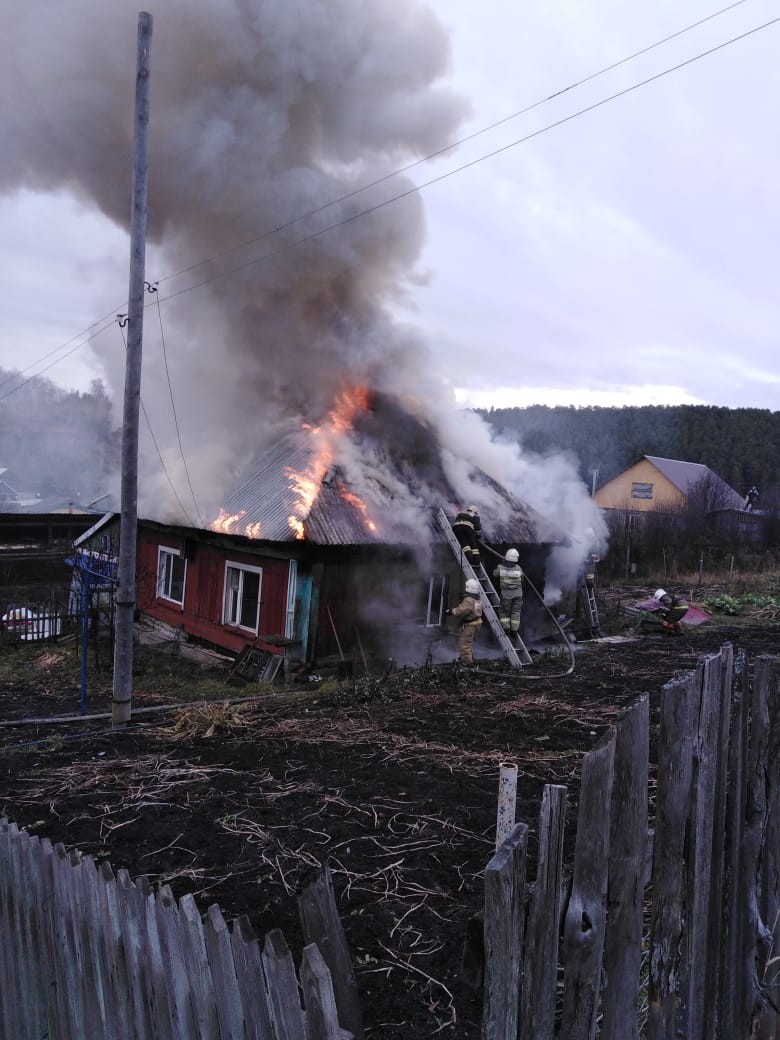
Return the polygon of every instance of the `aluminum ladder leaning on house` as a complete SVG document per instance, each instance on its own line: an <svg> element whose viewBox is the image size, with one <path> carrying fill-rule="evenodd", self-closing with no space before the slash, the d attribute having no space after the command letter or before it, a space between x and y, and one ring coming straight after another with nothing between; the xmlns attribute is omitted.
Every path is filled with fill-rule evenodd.
<svg viewBox="0 0 780 1040"><path fill-rule="evenodd" d="M480 598L483 610L483 615L507 659L514 668L534 663L518 632L515 644L504 630L495 610L501 600L481 562L475 569L466 558L452 528L451 523L443 509L439 508L436 515L439 524L465 578L477 580L481 588Z"/></svg>
<svg viewBox="0 0 780 1040"><path fill-rule="evenodd" d="M584 604L587 617L587 624L593 638L598 638L600 634L600 622L594 587L587 579L583 577L581 589L582 600Z"/></svg>

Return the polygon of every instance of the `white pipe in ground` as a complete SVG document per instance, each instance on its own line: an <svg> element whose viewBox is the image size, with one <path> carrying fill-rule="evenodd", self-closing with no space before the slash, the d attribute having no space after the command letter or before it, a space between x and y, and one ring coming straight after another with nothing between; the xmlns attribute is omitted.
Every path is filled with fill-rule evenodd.
<svg viewBox="0 0 780 1040"><path fill-rule="evenodd" d="M517 778L518 768L516 764L506 762L499 765L499 784L496 841L496 849L499 849L515 825Z"/></svg>

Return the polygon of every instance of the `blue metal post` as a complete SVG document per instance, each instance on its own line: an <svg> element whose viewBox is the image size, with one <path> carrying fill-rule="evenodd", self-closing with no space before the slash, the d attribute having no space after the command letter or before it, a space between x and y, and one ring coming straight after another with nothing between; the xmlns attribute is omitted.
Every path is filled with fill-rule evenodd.
<svg viewBox="0 0 780 1040"><path fill-rule="evenodd" d="M87 663L89 628L90 584L90 577L85 568L81 568L81 602L82 624L82 648L81 671L80 713L83 717L86 713L87 671Z"/></svg>

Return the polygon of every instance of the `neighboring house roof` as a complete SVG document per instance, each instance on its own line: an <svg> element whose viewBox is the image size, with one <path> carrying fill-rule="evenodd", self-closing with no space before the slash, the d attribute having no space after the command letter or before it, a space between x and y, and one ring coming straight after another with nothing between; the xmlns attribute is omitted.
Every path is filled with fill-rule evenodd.
<svg viewBox="0 0 780 1040"><path fill-rule="evenodd" d="M443 538L435 523L435 507L442 507L452 517L461 506L440 465L432 471L430 458L426 459L424 479L415 474L414 468L379 448L375 441L366 446L379 460L375 477L364 490L352 486L343 467L331 466L313 482L310 505L302 509L293 474L311 475L314 454L310 440L297 434L280 439L264 456L252 474L223 504L224 514L238 519L226 529L229 533L246 534L264 541L289 542L297 539L289 517L297 517L303 524L305 541L322 545L402 544L437 541ZM517 499L480 470L472 472L473 481L501 501L503 518L482 516L485 538L496 543L542 543L562 540L562 533L532 508Z"/></svg>
<svg viewBox="0 0 780 1040"><path fill-rule="evenodd" d="M710 498L717 498L717 508L726 509L740 509L743 505L743 498L732 488L706 465L662 458L647 455L643 457L651 463L682 493L687 496L691 493L695 486L706 480L710 490Z"/></svg>
<svg viewBox="0 0 780 1040"><path fill-rule="evenodd" d="M107 512L100 517L90 528L77 538L73 542L74 547L79 547L87 542L104 527L114 520L119 520L119 514L112 512Z"/></svg>

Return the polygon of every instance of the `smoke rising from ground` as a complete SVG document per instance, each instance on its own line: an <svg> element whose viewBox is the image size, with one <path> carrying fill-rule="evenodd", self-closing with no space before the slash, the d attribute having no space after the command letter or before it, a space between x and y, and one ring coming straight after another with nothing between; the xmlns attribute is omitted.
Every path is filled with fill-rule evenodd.
<svg viewBox="0 0 780 1040"><path fill-rule="evenodd" d="M464 102L442 83L450 58L445 31L418 0L167 0L153 8L147 276L152 280L215 256L207 265L162 280L145 318L143 400L179 495L189 507L162 355L162 326L181 437L201 515L207 523L250 462L291 423L317 423L327 414L342 383L363 384L395 397L438 432L447 477L465 503L473 501L487 514L506 506L471 477L475 464L573 534L600 523L574 470L566 462L522 458L515 447L495 444L480 418L459 411L428 346L415 331L392 321L391 307L420 280L415 267L426 235L422 202L417 194L350 222L350 216L411 186L402 176L251 244L243 244L450 142L465 112ZM0 156L0 191L66 189L125 228L129 223L137 4L128 0L72 0L67 5L32 2L14 7L14 45L0 71L0 90L15 102L3 114L5 145ZM183 520L149 440L141 448L141 510L148 516ZM358 488L382 488L381 461L344 446L341 459ZM117 335L98 341L116 401L121 401L125 361ZM431 504L397 487L397 509L413 524ZM315 233L344 219L348 223L319 235Z"/></svg>

